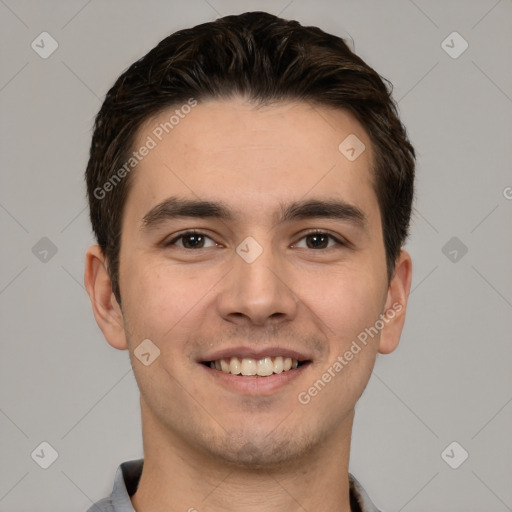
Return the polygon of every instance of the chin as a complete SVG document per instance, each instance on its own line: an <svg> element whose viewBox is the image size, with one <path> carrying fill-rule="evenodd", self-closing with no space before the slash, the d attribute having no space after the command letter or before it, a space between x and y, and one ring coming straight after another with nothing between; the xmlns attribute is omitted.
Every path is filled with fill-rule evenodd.
<svg viewBox="0 0 512 512"><path fill-rule="evenodd" d="M278 432L249 432L243 433L230 431L224 439L216 442L212 440L206 447L216 461L223 460L226 464L249 470L261 470L278 469L295 463L304 457L318 443L303 433L282 431Z"/></svg>

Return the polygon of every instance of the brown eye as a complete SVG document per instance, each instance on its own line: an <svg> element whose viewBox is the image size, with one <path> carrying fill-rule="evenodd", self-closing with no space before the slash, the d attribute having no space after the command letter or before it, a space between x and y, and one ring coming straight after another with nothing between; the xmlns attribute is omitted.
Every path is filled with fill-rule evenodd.
<svg viewBox="0 0 512 512"><path fill-rule="evenodd" d="M310 234L305 237L307 241L307 246L312 249L327 248L329 241L330 236L323 234Z"/></svg>
<svg viewBox="0 0 512 512"><path fill-rule="evenodd" d="M217 245L211 238L207 236L202 233L196 232L187 232L181 234L164 245L169 246L175 246L186 249L200 249L209 247L213 247Z"/></svg>
<svg viewBox="0 0 512 512"><path fill-rule="evenodd" d="M336 246L340 246L344 245L343 242L328 233L323 232L315 232L309 233L302 237L298 243L294 245L295 247L311 249L328 249ZM300 241L305 240L305 244Z"/></svg>
<svg viewBox="0 0 512 512"><path fill-rule="evenodd" d="M182 243L185 248L191 249L198 248L202 248L204 245L205 237L201 235L197 234L189 234L191 235L182 236Z"/></svg>

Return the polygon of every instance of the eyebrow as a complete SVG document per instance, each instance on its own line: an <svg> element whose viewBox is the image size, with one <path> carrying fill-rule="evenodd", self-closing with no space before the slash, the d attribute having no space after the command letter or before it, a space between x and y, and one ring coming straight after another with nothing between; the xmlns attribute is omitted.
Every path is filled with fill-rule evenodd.
<svg viewBox="0 0 512 512"><path fill-rule="evenodd" d="M310 200L302 200L280 205L280 215L276 215L273 227L280 223L313 218L327 218L349 222L359 229L366 229L368 220L366 216L361 209L340 199L314 199ZM219 202L189 199L174 197L169 197L154 207L145 214L142 220L142 230L149 230L156 227L166 221L178 218L205 218L218 219L224 221L232 221L236 215L226 204Z"/></svg>
<svg viewBox="0 0 512 512"><path fill-rule="evenodd" d="M281 206L281 215L276 224L295 220L300 220L310 218L326 218L345 221L350 223L361 229L367 228L367 218L363 211L359 208L342 200L337 199L325 200L314 200L297 201L290 204Z"/></svg>
<svg viewBox="0 0 512 512"><path fill-rule="evenodd" d="M142 228L148 230L168 220L182 217L205 218L213 218L227 221L233 219L233 214L227 206L220 202L186 199L175 197L170 197L158 204L145 214L142 220Z"/></svg>

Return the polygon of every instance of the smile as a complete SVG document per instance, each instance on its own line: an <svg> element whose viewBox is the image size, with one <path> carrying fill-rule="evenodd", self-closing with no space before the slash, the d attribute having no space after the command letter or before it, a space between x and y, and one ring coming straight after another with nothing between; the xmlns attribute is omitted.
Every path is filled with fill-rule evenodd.
<svg viewBox="0 0 512 512"><path fill-rule="evenodd" d="M266 377L296 369L308 361L299 361L290 357L276 356L278 357L271 357L267 356L259 359L235 357L225 358L213 361L203 363L211 368L228 374L246 376L253 376Z"/></svg>

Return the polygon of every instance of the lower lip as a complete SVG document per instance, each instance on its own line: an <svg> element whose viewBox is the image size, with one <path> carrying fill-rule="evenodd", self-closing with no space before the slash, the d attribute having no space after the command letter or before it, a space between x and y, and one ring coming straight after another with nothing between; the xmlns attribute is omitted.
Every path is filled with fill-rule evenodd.
<svg viewBox="0 0 512 512"><path fill-rule="evenodd" d="M306 363L293 370L284 371L280 373L265 377L233 375L211 368L201 363L201 365L215 381L227 389L248 395L261 395L263 396L271 394L290 383L301 376L307 369L310 363Z"/></svg>

